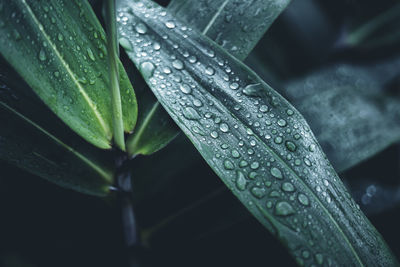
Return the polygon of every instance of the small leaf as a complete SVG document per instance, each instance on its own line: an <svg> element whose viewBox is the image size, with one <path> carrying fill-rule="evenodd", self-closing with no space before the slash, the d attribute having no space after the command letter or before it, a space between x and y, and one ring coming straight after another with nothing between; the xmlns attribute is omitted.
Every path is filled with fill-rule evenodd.
<svg viewBox="0 0 400 267"><path fill-rule="evenodd" d="M30 95L30 88L22 82L20 77L5 69L9 68L8 64L1 60L0 83L0 117L2 124L0 128L0 159L8 162L31 173L64 187L88 194L100 196L104 196L109 192L109 188L113 181L112 169L105 163L110 162L104 158L100 158L97 150L91 154L95 148L77 136L64 124L56 118L32 92ZM58 137L48 131L57 132ZM68 142L60 141L60 136Z"/></svg>
<svg viewBox="0 0 400 267"><path fill-rule="evenodd" d="M148 1L131 2L120 0L117 10L126 18L126 23L119 23L120 35L130 41L131 45L143 53L127 53L140 70L157 98L181 129L191 140L206 161L241 202L262 224L282 241L300 264L309 265L323 263L335 265L353 265L362 266L372 262L379 265L393 265L397 264L381 237L359 209L327 160L305 120L299 112L248 68L200 33L187 27L178 21L164 9ZM154 42L160 44L160 49L155 54L153 46Z"/></svg>
<svg viewBox="0 0 400 267"><path fill-rule="evenodd" d="M69 1L65 0L48 2L19 0L11 2L0 0L0 52L46 104L70 127L89 142L101 148L110 148L110 142L112 137L111 98L105 35L97 18L86 1ZM125 130L132 131L136 120L137 108L134 92L121 64L119 62L122 106Z"/></svg>

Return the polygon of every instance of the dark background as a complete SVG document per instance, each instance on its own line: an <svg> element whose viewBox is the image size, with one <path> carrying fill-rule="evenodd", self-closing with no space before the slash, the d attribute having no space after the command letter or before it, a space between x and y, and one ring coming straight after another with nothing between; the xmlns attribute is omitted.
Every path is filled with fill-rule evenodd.
<svg viewBox="0 0 400 267"><path fill-rule="evenodd" d="M66 190L0 161L0 266L14 267L37 266L128 266L129 255L136 253L143 266L252 266L265 265L293 266L294 262L279 243L256 221L252 219L230 193L223 189L223 185L186 141L185 137L181 136L166 149L150 157L139 157L133 160L131 165L135 189L136 214L140 227L147 228L156 224L166 217L208 196L202 203L196 205L154 234L151 240L151 248L134 251L127 249L124 240L119 202L115 196L105 199L92 197ZM277 74L282 79L289 79L334 62L370 62L392 57L399 52L395 45L371 50L362 48L332 53L332 46L348 27L373 17L392 6L396 1L349 0L331 1L293 0L292 5L276 22L270 30L266 38L274 38L285 53L280 57L266 53L265 58L274 62ZM400 145L393 145L369 160L340 175L348 186L354 197L397 256L400 258L399 230L400 218L397 204L400 199ZM373 186L377 192L366 201L365 194ZM92 1L96 11L100 12L100 1ZM171 165L171 155L175 155L175 165ZM185 156L177 155L178 151L185 151ZM152 181L158 181L151 186Z"/></svg>

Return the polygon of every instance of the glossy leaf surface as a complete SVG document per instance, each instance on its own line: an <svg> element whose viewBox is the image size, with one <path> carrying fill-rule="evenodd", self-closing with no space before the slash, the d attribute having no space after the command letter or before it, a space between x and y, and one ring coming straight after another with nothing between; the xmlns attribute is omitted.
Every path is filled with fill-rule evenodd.
<svg viewBox="0 0 400 267"><path fill-rule="evenodd" d="M105 36L100 24L87 1L69 1L63 0L47 2L19 0L17 1L0 1L0 52L47 105L69 126L76 132L88 141L101 148L110 148L112 136L111 99ZM121 64L119 63L122 106L125 132L132 131L136 120L137 107L133 89Z"/></svg>
<svg viewBox="0 0 400 267"><path fill-rule="evenodd" d="M383 265L393 265L397 264L383 240L349 195L319 146L307 123L297 110L248 68L207 38L178 21L164 9L148 1L118 1L117 9L123 23L119 23L119 33L133 46L128 54L140 70L155 95L181 129L191 140L203 157L228 187L257 219L286 245L300 265L324 264L364 266L372 262Z"/></svg>
<svg viewBox="0 0 400 267"><path fill-rule="evenodd" d="M233 55L240 59L244 59L250 52L267 30L276 18L285 8L289 4L290 0L280 1L257 1L250 3L238 1L186 1L174 0L169 4L168 9L180 19L187 22L191 26L201 31L210 38L218 42ZM169 117L156 100L150 108L143 108L144 116L139 114L139 129L138 133L134 133L129 140L128 149L131 154L150 154L155 152L170 142L179 132L173 124L171 124ZM128 50L132 49L130 44L123 37L120 43ZM157 114L157 119L153 119L155 114ZM236 30L241 27L241 32Z"/></svg>

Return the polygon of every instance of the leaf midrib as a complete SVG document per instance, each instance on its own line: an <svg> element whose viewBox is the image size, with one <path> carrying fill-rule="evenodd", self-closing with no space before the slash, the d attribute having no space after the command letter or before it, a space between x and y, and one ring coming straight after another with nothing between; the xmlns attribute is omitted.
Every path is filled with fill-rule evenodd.
<svg viewBox="0 0 400 267"><path fill-rule="evenodd" d="M95 105L90 97L86 92L84 88L82 87L72 71L62 57L58 50L56 46L51 40L51 39L44 30L43 25L39 21L28 4L27 5L26 0L22 0L23 5L25 6L28 12L31 16L33 20L38 26L39 30L42 34L47 42L49 43L51 48L54 52L58 59L65 68L67 72L78 89L83 98L91 109L103 130L107 137L112 137L111 131L109 127L97 109Z"/></svg>

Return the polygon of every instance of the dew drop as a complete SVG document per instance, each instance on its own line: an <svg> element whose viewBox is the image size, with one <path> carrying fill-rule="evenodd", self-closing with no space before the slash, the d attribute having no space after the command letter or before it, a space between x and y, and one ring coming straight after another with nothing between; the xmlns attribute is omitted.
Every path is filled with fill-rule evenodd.
<svg viewBox="0 0 400 267"><path fill-rule="evenodd" d="M210 134L212 138L218 138L219 134L218 136L218 132L214 131L213 130Z"/></svg>
<svg viewBox="0 0 400 267"><path fill-rule="evenodd" d="M263 198L265 196L266 192L265 188L259 187L252 187L250 191L253 196L259 199Z"/></svg>
<svg viewBox="0 0 400 267"><path fill-rule="evenodd" d="M39 56L38 56L40 61L45 61L47 58L44 50L42 48L39 52Z"/></svg>
<svg viewBox="0 0 400 267"><path fill-rule="evenodd" d="M179 60L174 60L172 63L172 65L175 69L180 70L182 70L184 65L183 66L183 62Z"/></svg>
<svg viewBox="0 0 400 267"><path fill-rule="evenodd" d="M189 94L193 91L192 90L188 84L182 83L184 84L180 84L179 88L181 92L183 92L185 94Z"/></svg>
<svg viewBox="0 0 400 267"><path fill-rule="evenodd" d="M261 96L262 91L263 93L263 88L261 84L259 83L255 84L251 84L247 85L243 90L243 93L248 96L256 97L257 96Z"/></svg>
<svg viewBox="0 0 400 267"><path fill-rule="evenodd" d="M198 113L194 108L190 107L187 107L183 109L183 115L186 119L191 120L196 120L200 119L200 115Z"/></svg>
<svg viewBox="0 0 400 267"><path fill-rule="evenodd" d="M279 119L277 123L280 127L285 127L287 124L287 122L283 119Z"/></svg>
<svg viewBox="0 0 400 267"><path fill-rule="evenodd" d="M239 167L243 168L248 166L248 162L244 160L241 160L239 163Z"/></svg>
<svg viewBox="0 0 400 267"><path fill-rule="evenodd" d="M161 47L161 46L158 42L154 42L152 46L154 50L158 51Z"/></svg>
<svg viewBox="0 0 400 267"><path fill-rule="evenodd" d="M280 201L282 202L278 202L275 207L275 214L279 216L286 216L294 214L294 210L292 206L289 203L285 201Z"/></svg>
<svg viewBox="0 0 400 267"><path fill-rule="evenodd" d="M292 152L296 151L297 147L294 143L290 141L286 141L285 144L286 148L290 151Z"/></svg>
<svg viewBox="0 0 400 267"><path fill-rule="evenodd" d="M175 23L171 21L167 21L165 24L166 27L170 29L176 28L175 27Z"/></svg>
<svg viewBox="0 0 400 267"><path fill-rule="evenodd" d="M267 105L261 105L259 109L261 113L262 112L265 113L266 111L267 113L269 109Z"/></svg>
<svg viewBox="0 0 400 267"><path fill-rule="evenodd" d="M64 39L63 35L60 33L59 33L57 37L59 41L63 41Z"/></svg>
<svg viewBox="0 0 400 267"><path fill-rule="evenodd" d="M136 32L140 34L146 34L147 32L147 27L146 25L142 23L138 23L135 27Z"/></svg>
<svg viewBox="0 0 400 267"><path fill-rule="evenodd" d="M233 162L227 159L224 161L224 168L227 170L232 170L234 169L234 165Z"/></svg>
<svg viewBox="0 0 400 267"><path fill-rule="evenodd" d="M304 158L304 163L308 166L310 167L312 165L310 160L308 158Z"/></svg>
<svg viewBox="0 0 400 267"><path fill-rule="evenodd" d="M205 70L205 72L206 74L211 76L214 75L215 71L211 66L207 66Z"/></svg>
<svg viewBox="0 0 400 267"><path fill-rule="evenodd" d="M250 168L254 170L255 170L259 168L259 163L257 162L253 162L252 164L251 162Z"/></svg>
<svg viewBox="0 0 400 267"><path fill-rule="evenodd" d="M146 80L152 77L154 73L155 68L153 64L151 62L145 61L140 64L140 70L145 80Z"/></svg>
<svg viewBox="0 0 400 267"><path fill-rule="evenodd" d="M275 138L274 141L276 144L281 144L283 141L282 137L279 136Z"/></svg>
<svg viewBox="0 0 400 267"><path fill-rule="evenodd" d="M307 206L309 205L309 200L307 196L301 193L298 195L298 200L302 205Z"/></svg>
<svg viewBox="0 0 400 267"><path fill-rule="evenodd" d="M95 57L93 53L93 52L89 46L87 49L87 53L89 57L92 61L95 61Z"/></svg>
<svg viewBox="0 0 400 267"><path fill-rule="evenodd" d="M56 71L53 73L56 78L59 77L60 74L59 71Z"/></svg>
<svg viewBox="0 0 400 267"><path fill-rule="evenodd" d="M119 39L119 41L120 45L128 51L133 51L132 46L130 42L127 38L123 37Z"/></svg>
<svg viewBox="0 0 400 267"><path fill-rule="evenodd" d="M220 130L225 133L229 131L229 127L226 123L222 123L220 126Z"/></svg>
<svg viewBox="0 0 400 267"><path fill-rule="evenodd" d="M193 101L193 105L197 107L199 107L203 106L203 103L198 99L194 99Z"/></svg>
<svg viewBox="0 0 400 267"><path fill-rule="evenodd" d="M243 173L241 171L237 171L236 183L236 187L240 190L242 191L245 190L247 182L245 177Z"/></svg>
<svg viewBox="0 0 400 267"><path fill-rule="evenodd" d="M235 82L230 84L230 88L233 90L235 90L239 88L239 84Z"/></svg>
<svg viewBox="0 0 400 267"><path fill-rule="evenodd" d="M289 109L288 108L286 112L288 116L292 116L294 114L293 110Z"/></svg>
<svg viewBox="0 0 400 267"><path fill-rule="evenodd" d="M290 183L288 182L286 182L282 184L282 190L286 192L293 192L295 190L294 186Z"/></svg>
<svg viewBox="0 0 400 267"><path fill-rule="evenodd" d="M282 173L278 168L274 167L272 167L270 171L271 175L278 179L283 179L283 177Z"/></svg>
<svg viewBox="0 0 400 267"><path fill-rule="evenodd" d="M323 255L319 253L315 254L315 259L318 264L321 265L323 264Z"/></svg>
<svg viewBox="0 0 400 267"><path fill-rule="evenodd" d="M232 157L235 158L239 158L240 157L240 153L236 150L232 150L231 153Z"/></svg>

